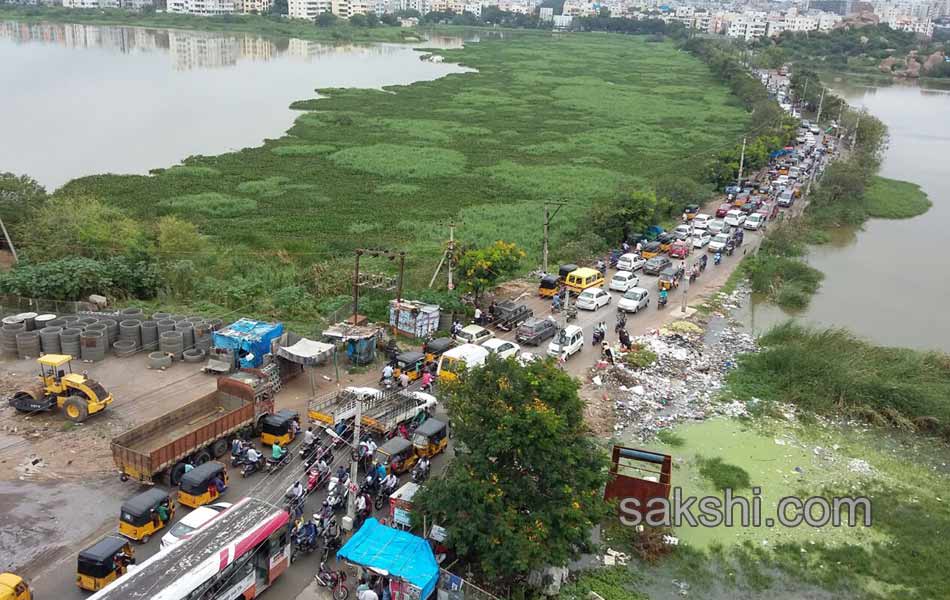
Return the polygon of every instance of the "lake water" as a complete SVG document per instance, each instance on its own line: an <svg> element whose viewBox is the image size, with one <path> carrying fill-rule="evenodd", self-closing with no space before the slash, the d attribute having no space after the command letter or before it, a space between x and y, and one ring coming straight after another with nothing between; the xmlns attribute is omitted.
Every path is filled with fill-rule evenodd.
<svg viewBox="0 0 950 600"><path fill-rule="evenodd" d="M842 326L878 344L950 352L950 317L947 312L950 295L950 270L947 259L950 223L950 92L904 84L876 87L861 86L843 80L832 83L832 87L852 105L864 107L889 127L890 141L881 172L883 176L915 182L928 194L933 206L926 214L907 220L871 220L859 232L841 232L831 244L813 247L807 259L826 276L818 293L804 312L793 315L765 302L752 302L743 319L758 333L791 316L822 326Z"/></svg>
<svg viewBox="0 0 950 600"><path fill-rule="evenodd" d="M265 138L277 137L290 127L297 113L288 108L291 101L315 97L315 87L352 87L375 88L435 79L448 74L468 71L456 65L423 61L409 44L337 45L287 38L265 38L251 34L211 33L141 28L0 21L0 132L0 170L31 175L51 190L78 176L102 173L146 173L149 169L169 166L192 154L215 154L261 144ZM439 37L426 44L432 46L461 46L462 38Z"/></svg>

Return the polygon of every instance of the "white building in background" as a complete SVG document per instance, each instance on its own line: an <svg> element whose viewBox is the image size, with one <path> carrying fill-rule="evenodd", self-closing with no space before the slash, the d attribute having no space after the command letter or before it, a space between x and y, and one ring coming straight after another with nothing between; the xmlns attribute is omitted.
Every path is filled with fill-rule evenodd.
<svg viewBox="0 0 950 600"><path fill-rule="evenodd" d="M746 13L738 16L729 22L727 35L732 38L751 40L765 36L768 28L768 22L764 15Z"/></svg>
<svg viewBox="0 0 950 600"><path fill-rule="evenodd" d="M241 0L241 12L248 14L264 14L269 13L273 5L274 0Z"/></svg>
<svg viewBox="0 0 950 600"><path fill-rule="evenodd" d="M544 22L548 22L553 21L553 7L541 7L539 13L540 21Z"/></svg>
<svg viewBox="0 0 950 600"><path fill-rule="evenodd" d="M239 13L243 5L238 4L233 0L168 0L166 10L170 13L187 14L203 16L209 16Z"/></svg>
<svg viewBox="0 0 950 600"><path fill-rule="evenodd" d="M288 0L288 16L293 19L303 19L313 21L321 14L332 12L331 0Z"/></svg>

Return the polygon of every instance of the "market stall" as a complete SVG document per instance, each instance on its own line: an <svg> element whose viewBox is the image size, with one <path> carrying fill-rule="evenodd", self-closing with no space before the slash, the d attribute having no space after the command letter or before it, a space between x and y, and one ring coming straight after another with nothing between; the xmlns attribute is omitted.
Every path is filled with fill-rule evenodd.
<svg viewBox="0 0 950 600"><path fill-rule="evenodd" d="M347 561L368 570L389 577L392 600L427 600L434 592L439 580L439 568L428 541L410 533L382 525L375 518L369 518L341 549L337 553L337 558Z"/></svg>

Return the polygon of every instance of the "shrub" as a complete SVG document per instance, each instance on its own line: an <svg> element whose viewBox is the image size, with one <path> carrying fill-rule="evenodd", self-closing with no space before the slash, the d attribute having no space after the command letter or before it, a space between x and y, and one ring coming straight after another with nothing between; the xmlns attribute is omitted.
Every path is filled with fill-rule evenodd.
<svg viewBox="0 0 950 600"><path fill-rule="evenodd" d="M225 194L213 192L201 193L181 196L159 202L159 206L172 211L195 216L201 216L217 218L226 218L239 216L257 209L257 202L251 199L231 196Z"/></svg>

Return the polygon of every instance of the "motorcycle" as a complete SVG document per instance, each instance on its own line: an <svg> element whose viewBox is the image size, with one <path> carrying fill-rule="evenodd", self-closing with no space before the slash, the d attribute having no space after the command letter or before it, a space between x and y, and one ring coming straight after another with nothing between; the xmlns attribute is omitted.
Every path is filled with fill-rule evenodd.
<svg viewBox="0 0 950 600"><path fill-rule="evenodd" d="M325 446L319 445L315 450L306 457L304 463L306 471L312 468L322 460L333 460L331 455L332 451L330 446Z"/></svg>
<svg viewBox="0 0 950 600"><path fill-rule="evenodd" d="M411 472L411 478L412 482L419 484L423 483L429 476L430 470L430 466L424 466L420 460L413 468Z"/></svg>
<svg viewBox="0 0 950 600"><path fill-rule="evenodd" d="M346 574L342 571L335 571L327 568L325 560L320 563L318 571L314 576L315 580L320 586L331 589L334 600L346 600L350 590L345 586Z"/></svg>
<svg viewBox="0 0 950 600"><path fill-rule="evenodd" d="M299 497L295 496L291 493L286 493L284 499L284 509L290 514L292 519L298 519L303 513L303 508L306 498L306 494Z"/></svg>
<svg viewBox="0 0 950 600"><path fill-rule="evenodd" d="M232 469L243 465L247 463L247 448L243 448L240 452L235 454L232 450L231 457L231 463Z"/></svg>
<svg viewBox="0 0 950 600"><path fill-rule="evenodd" d="M566 320L569 321L576 319L578 312L576 306L570 305L566 310Z"/></svg>
<svg viewBox="0 0 950 600"><path fill-rule="evenodd" d="M720 252L716 252L714 256L714 265L718 266L721 262L722 256Z"/></svg>
<svg viewBox="0 0 950 600"><path fill-rule="evenodd" d="M248 461L245 462L241 471L242 477L245 478L263 469L264 467L265 461L263 457L254 462Z"/></svg>
<svg viewBox="0 0 950 600"><path fill-rule="evenodd" d="M311 456L320 446L318 441L315 437L312 443L308 444L302 444L300 449L298 453L299 457L304 460Z"/></svg>
<svg viewBox="0 0 950 600"><path fill-rule="evenodd" d="M391 494L395 492L398 485L398 480L395 485L391 486L384 485L380 487L380 489L375 499L374 505L377 510L381 510L383 506L388 505Z"/></svg>
<svg viewBox="0 0 950 600"><path fill-rule="evenodd" d="M341 481L336 476L332 476L328 485L328 494L325 503L331 507L334 511L343 508L345 504L344 500L346 492L346 484L348 480L348 476Z"/></svg>
<svg viewBox="0 0 950 600"><path fill-rule="evenodd" d="M308 472L308 477L306 487L306 494L309 495L329 480L330 471L329 467L322 469L318 466L310 469Z"/></svg>
<svg viewBox="0 0 950 600"><path fill-rule="evenodd" d="M290 459L290 453L286 451L280 459L275 459L271 457L267 458L264 467L264 471L267 473L275 472L281 469L289 463Z"/></svg>
<svg viewBox="0 0 950 600"><path fill-rule="evenodd" d="M619 332L625 328L626 324L626 314L618 309L616 322L615 327L615 333L619 335Z"/></svg>
<svg viewBox="0 0 950 600"><path fill-rule="evenodd" d="M295 562L298 557L304 554L309 554L319 547L319 534L315 524L311 530L310 534L306 533L307 528L303 526L299 527L295 533L293 539L293 546L291 552L290 563Z"/></svg>
<svg viewBox="0 0 950 600"><path fill-rule="evenodd" d="M661 309L666 306L666 305L668 301L668 295L660 295L658 298L657 306L658 310Z"/></svg>
<svg viewBox="0 0 950 600"><path fill-rule="evenodd" d="M592 337L592 345L596 345L601 343L605 336L605 331L600 327L596 325L593 330Z"/></svg>

